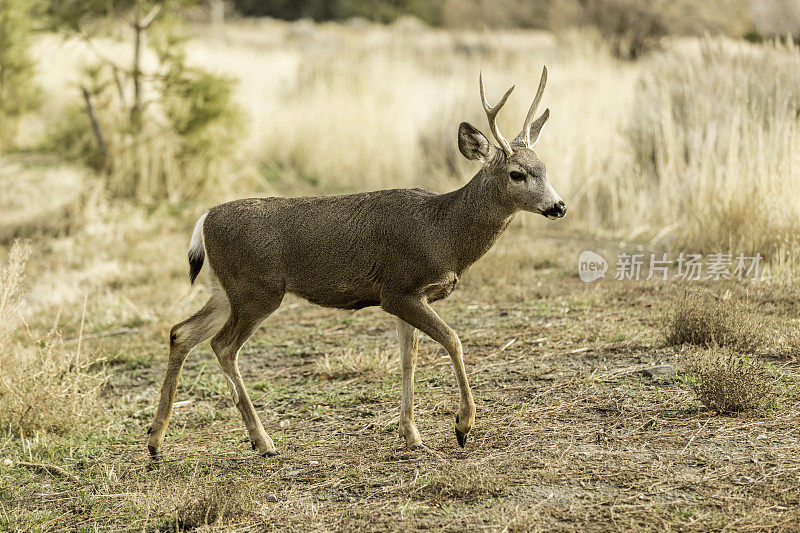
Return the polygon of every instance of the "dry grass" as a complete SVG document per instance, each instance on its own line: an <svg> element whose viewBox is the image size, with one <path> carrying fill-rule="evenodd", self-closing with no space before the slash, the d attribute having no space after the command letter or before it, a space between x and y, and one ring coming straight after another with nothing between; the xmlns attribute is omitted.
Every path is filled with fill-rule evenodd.
<svg viewBox="0 0 800 533"><path fill-rule="evenodd" d="M711 349L696 355L690 363L690 368L694 376L692 387L698 398L707 408L725 414L733 414L761 408L770 401L773 395L772 380L765 364L755 359L741 356L730 350L720 349Z"/></svg>
<svg viewBox="0 0 800 533"><path fill-rule="evenodd" d="M175 512L176 518L176 526L183 530L191 530L205 526L221 526L227 522L234 522L252 515L257 505L252 491L236 481L202 487L195 493L189 492L182 496Z"/></svg>
<svg viewBox="0 0 800 533"><path fill-rule="evenodd" d="M30 253L30 245L17 242L11 249L7 263L0 268L0 365L3 369L0 379L0 426L22 435L29 434L37 430L61 432L75 428L97 411L99 395L106 380L104 373L90 368L100 361L96 355L81 350L81 341L67 347L55 324L45 336L35 337L28 331L18 334L19 310L25 264Z"/></svg>
<svg viewBox="0 0 800 533"><path fill-rule="evenodd" d="M74 228L81 221L82 203L87 187L85 182L87 172L82 168L66 164L56 159L37 160L33 158L22 158L14 160L0 158L0 178L4 186L3 194L0 200L0 242L10 242L19 237L27 237L43 233L52 234L62 233Z"/></svg>
<svg viewBox="0 0 800 533"><path fill-rule="evenodd" d="M424 489L428 492L443 499L460 500L471 500L500 495L507 488L508 479L491 464L485 464L461 462L457 462L446 465L436 473L431 475L431 479Z"/></svg>
<svg viewBox="0 0 800 533"><path fill-rule="evenodd" d="M77 491L71 482L0 462L0 529L155 529L198 528L239 530L271 528L281 531L488 530L682 530L753 529L796 530L800 520L794 476L798 466L796 424L798 409L797 362L783 361L775 408L735 417L716 416L699 407L694 393L680 381L642 378L638 370L656 363L676 363L696 349L690 345L679 351L663 346L654 311L666 295L663 284L581 283L570 266L521 270L494 284L464 283L452 297L436 304L437 312L459 332L477 405L477 421L464 450L457 446L452 428L459 398L449 359L440 346L423 336L415 389L417 425L430 451L408 452L396 434L401 382L398 370L379 376L369 372L347 379L320 379L316 366L324 353L375 352L375 346L395 346L394 322L377 308L342 314L297 301L276 313L242 350L240 367L258 413L282 454L267 461L251 451L239 412L232 408L215 356L205 344L188 358L176 399L184 405L174 410L161 466L149 469L144 441L166 364L166 332L115 342L113 337L95 341L133 353L155 354L139 364L113 367L114 396L107 408L110 415L83 432L4 442L3 458L62 466L91 488ZM559 253L575 257L585 243L558 233L536 236L516 223L499 245L560 264ZM225 508L219 498L233 483L250 489L257 503ZM466 275L491 280L487 273L506 264L480 263ZM795 302L784 302L769 311L787 319L793 315ZM185 401L201 400L214 408L209 412L187 408Z"/></svg>
<svg viewBox="0 0 800 533"><path fill-rule="evenodd" d="M315 375L329 379L343 379L369 373L369 374L386 375L397 366L394 354L378 349L365 351L349 348L332 354L325 353L322 359L317 362L315 370Z"/></svg>
<svg viewBox="0 0 800 533"><path fill-rule="evenodd" d="M730 347L742 353L750 353L766 347L771 344L770 330L765 319L751 311L753 303L738 299L734 296L720 297L704 292L692 292L677 300L668 310L662 320L662 329L668 345L678 345L686 343L707 347L714 346Z"/></svg>
<svg viewBox="0 0 800 533"><path fill-rule="evenodd" d="M796 156L800 142L800 124L797 120L800 104L800 49L792 45L768 45L756 47L705 40L698 51L667 54L655 61L653 67L644 73L638 88L629 136L636 164L643 177L640 184L647 192L651 220L665 229L661 235L673 244L699 252L711 253L726 250L775 257L789 250L796 258L800 231L800 198L795 192L794 180L788 177L800 175L800 161Z"/></svg>
<svg viewBox="0 0 800 533"><path fill-rule="evenodd" d="M32 329L13 328L14 359L3 350L0 377L22 376L11 384L31 403L47 402L29 383L52 383L60 389L87 372L71 374L77 343L53 338L47 351L35 342L46 337L59 307L65 339L89 331L80 354L109 353L112 388L101 414L65 436L48 432L2 441L3 458L60 465L88 486L77 489L70 480L0 463L0 530L85 529L137 530L191 528L306 530L673 530L766 529L796 531L800 525L796 490L799 400L797 359L784 359L780 371L785 387L774 386L779 402L752 421L700 412L694 393L678 381L643 379L638 371L653 364L672 364L696 346L665 347L654 310L677 285L605 281L587 285L576 279L574 260L586 248L616 254L619 239L598 240L530 215L520 215L489 256L468 271L455 294L435 307L461 336L478 412L466 449L456 446L452 426L458 398L450 361L440 347L423 336L415 389L417 425L431 452L408 452L396 437L400 386L393 322L376 308L344 314L297 302L276 313L242 350L241 369L259 414L283 455L268 461L251 453L238 411L232 408L217 362L207 345L200 346L187 360L174 411L160 468L148 470L144 440L166 364L168 327L198 308L203 296L187 297L185 247L195 218L214 201L247 194L295 194L397 186L456 187L477 170L457 153L454 134L461 119L486 129L476 89L478 70L483 67L490 99L516 80L519 84L500 121L510 136L520 126L544 61L552 73L544 101L554 112L539 148L554 185L569 201L571 228L614 233L627 239L662 233L668 244L700 245L684 236L703 225L714 238L701 246L753 249L772 246L759 227L773 222L749 210L751 170L763 162L758 184L783 195L776 219L788 220L796 195L778 182L796 170L777 140L794 143L795 126L754 100L754 113L743 112L715 71L713 84L697 74L682 81L695 94L688 117L718 100L739 110L744 153L710 151L706 163L685 160L686 147L722 142L731 126L720 117L707 132L695 122L667 131L672 93L665 94L654 128L660 133L678 130L686 143L663 138L659 158L679 176L643 172L627 128L642 116L630 107L637 95L652 104L650 89L635 80L659 71L662 55L634 65L612 60L604 44L577 33L558 41L544 32L454 32L253 22L206 33L191 45L191 60L241 79L237 95L253 127L241 144L262 167L258 189L240 176L224 175L212 198L172 208L96 200L83 213L84 224L73 232L39 239L28 265L30 290L21 309ZM760 323L796 322L798 300L767 280L758 284L761 307L733 298L679 302L662 333L703 345L725 344L738 351L761 351L773 341ZM46 88L68 87L70 43L60 48L46 36L37 49ZM768 56L788 84L792 53L771 48L728 48L719 54ZM715 200L738 217L705 217L700 191L712 191L717 179L722 193ZM234 493L234 483L277 498L258 500L256 510ZM48 117L62 116L61 92L45 102ZM694 43L668 61L699 57ZM742 58L736 76L762 71ZM77 427L68 409L64 429ZM68 406L77 395L74 389L60 402ZM742 220L755 228L749 241ZM23 131L36 138L35 123ZM764 95L748 85L755 100Z"/></svg>

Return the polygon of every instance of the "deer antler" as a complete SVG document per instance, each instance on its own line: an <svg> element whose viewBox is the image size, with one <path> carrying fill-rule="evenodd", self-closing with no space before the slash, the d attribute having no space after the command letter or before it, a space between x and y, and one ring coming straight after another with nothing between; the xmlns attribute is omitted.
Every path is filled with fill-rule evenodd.
<svg viewBox="0 0 800 533"><path fill-rule="evenodd" d="M522 138L526 147L531 148L531 144L530 135L531 127L534 122L534 117L537 109L542 97L547 81L547 67L544 66L536 95L526 117L522 130Z"/></svg>
<svg viewBox="0 0 800 533"><path fill-rule="evenodd" d="M515 86L512 85L506 92L496 106L491 107L486 99L483 81L481 72L479 75L480 89L480 93L484 109L488 118L490 128L495 138L498 142L500 146L508 157L512 156L513 152L509 143L500 132L496 122L496 117L499 111L505 103Z"/></svg>

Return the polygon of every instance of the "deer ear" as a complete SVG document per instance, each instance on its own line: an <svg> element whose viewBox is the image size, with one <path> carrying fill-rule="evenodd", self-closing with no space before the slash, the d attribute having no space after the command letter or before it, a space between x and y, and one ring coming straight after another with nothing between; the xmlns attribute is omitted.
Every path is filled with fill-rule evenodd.
<svg viewBox="0 0 800 533"><path fill-rule="evenodd" d="M535 120L531 126L530 131L530 139L531 147L535 146L539 139L541 133L550 115L550 111L547 107L540 117Z"/></svg>
<svg viewBox="0 0 800 533"><path fill-rule="evenodd" d="M492 159L496 149L487 139L482 133L467 122L462 122L459 127L458 138L459 151L469 160L476 160L485 163Z"/></svg>
<svg viewBox="0 0 800 533"><path fill-rule="evenodd" d="M550 111L548 107L530 126L530 146L526 146L529 148L533 148L538 141L542 131L550 115ZM523 129L512 142L511 144L526 147L525 131Z"/></svg>

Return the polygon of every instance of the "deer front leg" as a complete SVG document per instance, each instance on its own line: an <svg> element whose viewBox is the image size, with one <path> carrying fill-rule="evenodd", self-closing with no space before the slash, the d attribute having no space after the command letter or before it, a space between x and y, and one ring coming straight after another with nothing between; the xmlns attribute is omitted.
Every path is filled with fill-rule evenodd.
<svg viewBox="0 0 800 533"><path fill-rule="evenodd" d="M455 418L455 431L458 443L461 447L465 446L468 434L474 424L475 414L475 405L473 395L468 383L463 361L462 345L456 333L447 325L421 296L414 296L383 294L381 304L382 308L423 332L444 347L450 356L460 393L460 405L458 413Z"/></svg>
<svg viewBox="0 0 800 533"><path fill-rule="evenodd" d="M414 374L417 362L419 334L418 330L400 318L396 318L401 360L402 376L402 390L401 409L399 423L399 429L400 437L405 439L406 446L411 449L419 449L424 447L414 421Z"/></svg>

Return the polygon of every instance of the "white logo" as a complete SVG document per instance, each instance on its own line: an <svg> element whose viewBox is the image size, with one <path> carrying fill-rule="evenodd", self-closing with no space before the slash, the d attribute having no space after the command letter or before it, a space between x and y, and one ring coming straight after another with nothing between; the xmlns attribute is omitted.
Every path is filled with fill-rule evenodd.
<svg viewBox="0 0 800 533"><path fill-rule="evenodd" d="M586 250L581 253L578 260L578 271L580 279L584 282L589 283L604 277L608 268L608 264L604 257L594 252Z"/></svg>

